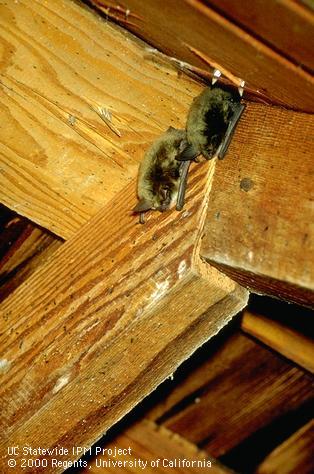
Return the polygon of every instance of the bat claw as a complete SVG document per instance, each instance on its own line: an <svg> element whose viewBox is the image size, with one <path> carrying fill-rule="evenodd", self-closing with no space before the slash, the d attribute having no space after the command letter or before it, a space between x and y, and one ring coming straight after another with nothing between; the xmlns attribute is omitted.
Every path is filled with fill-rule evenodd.
<svg viewBox="0 0 314 474"><path fill-rule="evenodd" d="M214 85L220 77L221 75L221 71L218 69L214 69L212 80L212 85Z"/></svg>
<svg viewBox="0 0 314 474"><path fill-rule="evenodd" d="M238 91L241 98L243 95L244 90L245 82L244 80L241 80L239 87L238 85Z"/></svg>

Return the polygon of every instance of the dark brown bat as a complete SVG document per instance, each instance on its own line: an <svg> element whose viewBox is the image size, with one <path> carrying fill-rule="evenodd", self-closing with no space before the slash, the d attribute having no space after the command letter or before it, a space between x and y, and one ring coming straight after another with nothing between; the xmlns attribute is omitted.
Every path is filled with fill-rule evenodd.
<svg viewBox="0 0 314 474"><path fill-rule="evenodd" d="M140 222L144 224L144 213L149 210L158 210L162 212L168 209L177 201L177 210L182 209L184 204L184 196L189 162L185 163L178 161L177 157L182 154L188 145L185 130L180 130L170 127L163 135L159 137L147 151L139 168L137 192L139 201L133 211L140 214Z"/></svg>
<svg viewBox="0 0 314 474"><path fill-rule="evenodd" d="M223 159L227 151L237 123L245 107L241 102L241 98L239 94L228 88L220 85L207 88L198 96L193 101L188 114L186 127L187 137L189 144L177 159L181 161L194 159L201 154L208 160L218 156L219 159Z"/></svg>

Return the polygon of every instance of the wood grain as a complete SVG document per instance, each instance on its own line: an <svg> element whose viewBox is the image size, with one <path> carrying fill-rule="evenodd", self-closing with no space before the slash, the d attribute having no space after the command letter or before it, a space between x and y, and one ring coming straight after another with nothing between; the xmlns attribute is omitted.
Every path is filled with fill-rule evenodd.
<svg viewBox="0 0 314 474"><path fill-rule="evenodd" d="M0 1L0 35L3 54L0 65L0 101L1 105L0 128L0 202L65 239L69 238L125 185L135 178L143 152L157 136L171 125L178 127L184 125L186 112L192 99L200 90L200 86L186 77L178 77L174 67L154 63L145 57L145 44L117 26L105 21L76 2L61 0L50 2L20 0L16 2ZM103 107L112 113L111 124L122 136L117 135L96 113L97 107Z"/></svg>
<svg viewBox="0 0 314 474"><path fill-rule="evenodd" d="M302 304L314 305L314 207L313 179L314 173L313 145L314 116L256 104L248 104L243 119L239 124L225 160L217 164L205 228L205 235L202 241L201 256L244 285L260 293L266 293Z"/></svg>
<svg viewBox="0 0 314 474"><path fill-rule="evenodd" d="M221 14L279 53L293 62L296 66L304 68L313 73L314 69L314 60L313 56L314 44L314 17L313 13L303 6L292 0L269 1L255 0L252 2L245 0L206 0L205 3L217 10Z"/></svg>
<svg viewBox="0 0 314 474"><path fill-rule="evenodd" d="M244 335L236 333L224 341L196 370L188 374L174 390L170 392L163 402L153 408L150 417L192 442L201 445L211 456L220 457L256 432L271 423L280 423L280 417L287 416L295 411L302 403L312 400L312 380L310 376ZM203 420L196 424L195 420Z"/></svg>
<svg viewBox="0 0 314 474"><path fill-rule="evenodd" d="M314 423L313 420L300 429L279 446L261 463L256 472L258 474L293 474L295 473L310 474L314 471L313 448L313 433Z"/></svg>
<svg viewBox="0 0 314 474"><path fill-rule="evenodd" d="M0 392L2 406L1 427L5 440L2 444L2 456L6 454L6 446L25 444L40 446L44 438L46 446L90 446L110 427L167 377L198 347L218 331L236 313L247 303L247 292L229 279L199 259L199 243L208 203L214 163L194 167L191 174L185 212L152 213L144 227L139 224L136 216L128 211L135 205L134 181L118 194L120 206L113 200L55 253L53 257L0 305L2 319L1 354L3 375ZM61 472L59 468L51 468L48 472Z"/></svg>
<svg viewBox="0 0 314 474"><path fill-rule="evenodd" d="M109 456L106 452L95 457L81 473L101 474L117 472L118 467L110 466L110 461L116 461L126 462L126 465L121 468L123 472L139 472L143 470L148 473L163 473L172 472L197 473L202 474L209 469L212 474L218 474L231 473L231 471L210 458L206 452L200 450L194 445L183 438L171 432L165 428L157 426L154 422L144 419L134 424L109 442L101 446L101 448L114 450L119 448L125 450L130 449L131 453L124 455ZM142 460L141 464L131 465L137 461Z"/></svg>
<svg viewBox="0 0 314 474"><path fill-rule="evenodd" d="M191 52L187 45L191 46L226 68L239 77L244 79L252 88L265 92L268 96L296 109L310 112L314 112L314 80L312 76L301 68L255 37L212 9L201 0L147 0L143 2L139 0L127 0L124 5L130 12L130 24L122 18L123 25L163 52L206 70L212 70L209 66ZM92 4L98 5L111 6L117 3L111 0L92 0ZM267 21L267 14L263 17Z"/></svg>
<svg viewBox="0 0 314 474"><path fill-rule="evenodd" d="M241 327L244 331L260 340L265 344L310 372L314 374L314 344L312 339L286 326L282 323L278 322L259 314L255 314L250 311L244 311Z"/></svg>

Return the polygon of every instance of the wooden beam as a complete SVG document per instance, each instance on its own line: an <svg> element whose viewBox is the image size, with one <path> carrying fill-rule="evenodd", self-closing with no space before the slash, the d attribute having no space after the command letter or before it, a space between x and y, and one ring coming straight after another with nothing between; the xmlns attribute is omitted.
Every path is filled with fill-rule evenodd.
<svg viewBox="0 0 314 474"><path fill-rule="evenodd" d="M273 320L262 315L253 313L250 311L244 311L241 328L246 332L264 343L281 354L312 373L314 373L314 346L313 341L311 338L299 333L281 322Z"/></svg>
<svg viewBox="0 0 314 474"><path fill-rule="evenodd" d="M26 219L18 216L12 212L12 219L3 228L0 224L0 235L3 242L9 243L9 248L4 248L2 252L0 243L0 301L2 301L24 281L38 268L62 245L62 241L46 231L35 226Z"/></svg>
<svg viewBox="0 0 314 474"><path fill-rule="evenodd" d="M240 27L210 7L208 2L197 0L148 0L144 2L140 0L128 0L127 4L130 22L126 22L124 17L113 13L123 25L157 48L170 55L211 72L213 70L199 57L204 56L225 67L237 76L246 80L253 89L262 91L271 98L294 108L309 112L314 112L313 93L314 80L311 75L279 53L270 46L251 35ZM113 6L117 4L112 0L90 0L94 5ZM189 49L190 46L201 53L197 56ZM263 21L267 22L267 14L263 14ZM313 40L308 36L308 42ZM289 36L294 37L292 31ZM284 31L287 36L290 32Z"/></svg>
<svg viewBox="0 0 314 474"><path fill-rule="evenodd" d="M314 166L312 148L314 121L314 116L257 104L248 104L243 118L240 122L226 158L223 162L217 164L206 221L204 237L202 241L201 254L209 262L242 284L259 293L265 293L306 305L314 305L314 258L313 245L314 239L313 180Z"/></svg>
<svg viewBox="0 0 314 474"><path fill-rule="evenodd" d="M310 474L314 470L313 451L313 434L314 422L313 419L291 436L267 456L265 460L260 465L256 471L257 474L275 474L279 472L282 474L290 474L299 473Z"/></svg>
<svg viewBox="0 0 314 474"><path fill-rule="evenodd" d="M206 452L199 449L194 445L183 438L171 432L164 427L160 427L153 422L145 419L132 425L117 436L113 438L110 442L98 447L104 449L104 453L97 456L80 472L94 474L103 474L113 472L118 469L122 469L122 471L140 472L142 470L149 474L159 473L161 474L168 471L201 474L208 470L213 474L231 474L231 471L210 458ZM123 450L120 455L113 455L119 449ZM119 468L118 462L126 463ZM108 451L112 450L112 454L108 455ZM141 460L140 465L137 460Z"/></svg>
<svg viewBox="0 0 314 474"><path fill-rule="evenodd" d="M143 152L157 137L171 125L178 127L184 126L186 113L193 97L199 93L200 86L187 77L179 77L173 67L154 63L145 57L146 45L129 33L103 19L78 3L61 0L50 2L22 0L18 2L2 2L0 6L0 36L4 51L0 65L1 136L0 141L0 202L65 239L69 238L119 191L135 177ZM103 120L97 112L99 107L109 110L112 119Z"/></svg>
<svg viewBox="0 0 314 474"><path fill-rule="evenodd" d="M266 4L264 0L255 0L251 2L244 0L207 0L206 3L215 9L221 14L245 30L282 55L287 58L297 66L304 68L313 73L314 69L313 51L314 49L314 16L312 12L301 4L291 0L269 1Z"/></svg>
<svg viewBox="0 0 314 474"><path fill-rule="evenodd" d="M181 374L180 381L159 404L155 405L148 416L152 419L206 450L211 456L218 457L225 455L255 434L271 425L279 427L282 418L289 419L304 404L310 403L312 396L312 377L303 371L238 331L218 345L213 344L212 350L208 349L208 355L204 362L189 372ZM195 423L195 419L202 422Z"/></svg>
<svg viewBox="0 0 314 474"><path fill-rule="evenodd" d="M152 213L144 227L130 211L135 204L134 182L129 185L73 237L56 252L53 257L0 305L0 311L3 323L1 339L2 381L0 391L2 409L1 430L4 435L2 443L2 456L6 456L8 445L22 445L40 446L44 439L47 447L62 445L71 451L66 459L76 459L71 446L90 446L110 427L172 373L194 350L220 330L247 302L247 291L199 259L199 247L215 163L208 162L193 168L190 178L186 209L182 212ZM61 468L50 467L46 472L61 472Z"/></svg>

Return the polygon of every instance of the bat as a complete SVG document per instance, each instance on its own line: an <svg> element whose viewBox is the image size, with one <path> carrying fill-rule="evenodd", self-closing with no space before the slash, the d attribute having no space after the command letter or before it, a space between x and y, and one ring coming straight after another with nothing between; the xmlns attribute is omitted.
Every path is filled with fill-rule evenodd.
<svg viewBox="0 0 314 474"><path fill-rule="evenodd" d="M137 191L139 202L132 211L136 213L140 213L140 223L144 223L144 213L149 210L158 210L162 212L170 208L176 201L176 206L179 211L183 208L188 169L190 163L178 162L177 157L182 154L188 145L186 137L186 131L169 127L167 131L159 137L147 151L139 167Z"/></svg>
<svg viewBox="0 0 314 474"><path fill-rule="evenodd" d="M238 93L224 86L220 85L207 88L198 96L194 99L188 114L186 126L187 140L189 144L177 158L179 161L192 160L196 160L198 155L202 154L208 161L217 156L219 159L223 159L227 151L233 135L236 126L244 110L245 105L241 103L241 98Z"/></svg>

